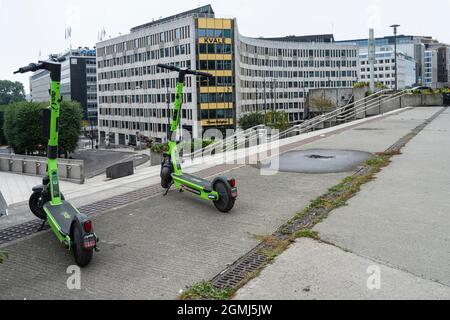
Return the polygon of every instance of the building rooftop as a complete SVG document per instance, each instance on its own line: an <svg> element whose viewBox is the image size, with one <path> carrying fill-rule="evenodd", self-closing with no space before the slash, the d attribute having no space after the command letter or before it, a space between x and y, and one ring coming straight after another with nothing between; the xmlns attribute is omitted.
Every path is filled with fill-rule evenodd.
<svg viewBox="0 0 450 320"><path fill-rule="evenodd" d="M419 39L422 43L434 43L438 41L434 39L430 36L421 36L405 35L401 34L403 35L397 35L397 39L399 40L403 39L407 40L411 40L411 41ZM367 38L340 40L335 41L338 43L355 43L366 42L368 41L368 37ZM393 44L395 40L394 41L395 37L393 35L389 35L389 36L380 37L376 37L375 40L377 41L384 40L388 42L389 44Z"/></svg>
<svg viewBox="0 0 450 320"><path fill-rule="evenodd" d="M205 17L214 17L215 14L211 5L207 5L200 7L174 15L154 21L138 26L134 27L129 31L134 32L135 32L140 30L146 28L163 23L167 22L171 20L177 19L190 16Z"/></svg>
<svg viewBox="0 0 450 320"><path fill-rule="evenodd" d="M333 43L334 41L334 35L332 34L324 34L320 35L315 35L297 36L293 35L282 37L263 38L265 37L258 38L262 40L279 41L292 42L313 43Z"/></svg>

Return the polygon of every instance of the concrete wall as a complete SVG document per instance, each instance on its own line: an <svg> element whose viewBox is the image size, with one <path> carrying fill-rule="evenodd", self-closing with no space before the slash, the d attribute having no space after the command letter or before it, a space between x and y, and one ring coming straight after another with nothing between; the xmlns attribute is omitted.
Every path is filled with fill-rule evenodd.
<svg viewBox="0 0 450 320"><path fill-rule="evenodd" d="M312 101L316 98L323 98L323 97L327 99L331 102L334 107L326 111L331 111L336 108L342 107L348 104L350 100L354 93L354 89L350 88L325 88L323 89L312 89L308 92L306 103L309 108L310 112L319 112L318 108L313 105Z"/></svg>
<svg viewBox="0 0 450 320"><path fill-rule="evenodd" d="M37 176L45 176L46 172L47 162L47 158L12 155L0 155L0 171ZM75 160L59 159L59 171L60 179L63 180L81 184L85 183L84 161L80 160Z"/></svg>
<svg viewBox="0 0 450 320"><path fill-rule="evenodd" d="M402 97L402 107L406 107L413 106L411 107L420 106L443 106L443 95L441 94L427 94L423 95L419 94L411 94L413 95L409 95Z"/></svg>
<svg viewBox="0 0 450 320"><path fill-rule="evenodd" d="M400 108L408 107L431 106L443 106L443 94L432 94L426 95L412 94L410 95L406 95L400 98L389 101L382 104L377 102L381 101L386 96L382 96L374 99L372 102L368 102L367 105L375 105L366 111L366 116L372 116L388 112ZM359 118L364 118L364 113L358 117Z"/></svg>

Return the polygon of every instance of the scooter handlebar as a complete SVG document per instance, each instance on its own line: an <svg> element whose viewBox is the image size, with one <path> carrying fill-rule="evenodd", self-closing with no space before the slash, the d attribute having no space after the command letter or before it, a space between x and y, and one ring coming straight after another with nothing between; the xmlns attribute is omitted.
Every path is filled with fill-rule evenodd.
<svg viewBox="0 0 450 320"><path fill-rule="evenodd" d="M13 73L16 74L21 73L34 72L40 69L43 65L42 63L36 64L37 63L32 63L27 66L20 68L16 71Z"/></svg>
<svg viewBox="0 0 450 320"><path fill-rule="evenodd" d="M213 77L213 75L208 73L198 71L194 70L179 68L171 65L163 64L158 64L157 67L171 71L179 72L183 72L186 74L201 76L206 77Z"/></svg>
<svg viewBox="0 0 450 320"><path fill-rule="evenodd" d="M31 63L27 66L23 67L18 70L14 72L14 74L31 72L35 72L42 69L46 69L50 64L61 63L67 60L64 56L59 57L55 56L51 56L48 61L40 61L37 63Z"/></svg>

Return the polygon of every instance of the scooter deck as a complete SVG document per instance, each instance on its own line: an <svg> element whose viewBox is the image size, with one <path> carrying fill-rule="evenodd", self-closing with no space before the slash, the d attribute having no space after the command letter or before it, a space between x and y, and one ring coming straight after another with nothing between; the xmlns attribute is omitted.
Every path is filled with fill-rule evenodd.
<svg viewBox="0 0 450 320"><path fill-rule="evenodd" d="M188 174L184 174L180 175L173 175L174 180L178 180L181 182L185 181L191 184L196 185L204 189L205 192L212 192L212 185L210 181Z"/></svg>
<svg viewBox="0 0 450 320"><path fill-rule="evenodd" d="M50 202L45 204L44 209L54 220L58 224L60 232L65 236L69 236L70 234L72 223L76 217L79 213L77 209L70 203L66 201L62 201L61 205L52 206Z"/></svg>

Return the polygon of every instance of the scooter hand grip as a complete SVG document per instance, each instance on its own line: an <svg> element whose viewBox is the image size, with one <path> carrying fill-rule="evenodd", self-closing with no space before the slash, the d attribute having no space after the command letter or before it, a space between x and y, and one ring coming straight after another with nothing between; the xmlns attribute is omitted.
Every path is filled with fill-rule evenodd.
<svg viewBox="0 0 450 320"><path fill-rule="evenodd" d="M32 63L28 65L28 66L20 68L18 71L14 72L14 74L22 73L33 72L38 70L39 69L39 65L34 63Z"/></svg>

